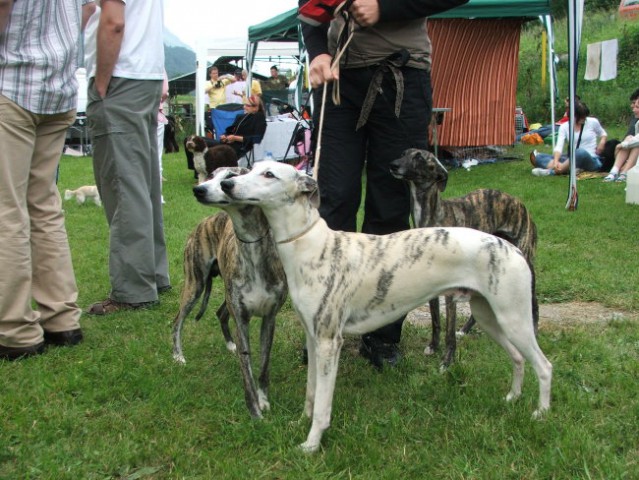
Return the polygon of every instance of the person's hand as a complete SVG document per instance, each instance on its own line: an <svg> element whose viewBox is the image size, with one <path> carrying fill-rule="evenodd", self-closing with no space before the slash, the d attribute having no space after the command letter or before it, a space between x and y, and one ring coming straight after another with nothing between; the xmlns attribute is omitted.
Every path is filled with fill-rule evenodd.
<svg viewBox="0 0 639 480"><path fill-rule="evenodd" d="M309 80L313 88L317 88L323 84L331 81L338 80L338 76L337 72L331 70L332 57L328 54L321 54L314 58L310 65L309 74Z"/></svg>
<svg viewBox="0 0 639 480"><path fill-rule="evenodd" d="M354 0L349 10L358 24L363 27L367 27L375 25L380 20L380 12L378 0Z"/></svg>

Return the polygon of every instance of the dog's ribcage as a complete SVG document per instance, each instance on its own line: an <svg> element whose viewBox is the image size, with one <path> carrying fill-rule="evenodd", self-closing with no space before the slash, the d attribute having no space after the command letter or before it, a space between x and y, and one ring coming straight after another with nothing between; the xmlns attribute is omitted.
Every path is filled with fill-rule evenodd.
<svg viewBox="0 0 639 480"><path fill-rule="evenodd" d="M280 262L274 261L265 262L264 258L277 258L272 242L266 238L264 242L242 243L237 240L230 217L224 212L219 212L199 224L188 241L185 251L185 265L197 265L203 268L185 271L185 275L193 275L193 280L201 285L209 274L211 266L215 261L222 278L226 280L225 288L228 295L232 296L232 301L229 305L241 305L255 316L262 316L272 309L274 302L279 302L286 289L283 280L284 276ZM265 224L261 233L265 232L268 225ZM194 255L200 257L191 259Z"/></svg>
<svg viewBox="0 0 639 480"><path fill-rule="evenodd" d="M308 308L317 328L336 328L335 319L344 322L344 331L348 333L364 333L421 305L431 298L446 292L459 290L477 293L489 299L504 295L509 298L530 298L531 273L520 251L502 239L469 229L432 229L416 229L378 237L344 232L330 232L325 243L315 241L312 234L297 246L307 245L309 250L300 264L287 263L287 255L280 255L287 271L290 291L295 305L303 309ZM307 295L323 299L314 305L306 299ZM317 245L324 245L321 251L312 251ZM334 312L336 306L346 311Z"/></svg>

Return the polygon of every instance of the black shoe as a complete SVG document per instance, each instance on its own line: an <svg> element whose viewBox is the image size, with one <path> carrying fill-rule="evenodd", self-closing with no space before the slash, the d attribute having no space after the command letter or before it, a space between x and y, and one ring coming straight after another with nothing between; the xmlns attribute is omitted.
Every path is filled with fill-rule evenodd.
<svg viewBox="0 0 639 480"><path fill-rule="evenodd" d="M72 330L57 332L52 332L44 331L44 338L46 345L51 346L75 346L83 340L83 336L82 332L80 328Z"/></svg>
<svg viewBox="0 0 639 480"><path fill-rule="evenodd" d="M385 343L369 335L364 335L362 339L359 350L360 354L370 362L373 366L379 370L383 370L384 364L394 368L402 358L398 343Z"/></svg>
<svg viewBox="0 0 639 480"><path fill-rule="evenodd" d="M172 290L172 286L170 285L163 285L165 286L161 286L157 287L157 290L158 294L162 294Z"/></svg>
<svg viewBox="0 0 639 480"><path fill-rule="evenodd" d="M11 361L30 356L38 355L44 352L45 348L45 342L42 342L36 345L25 347L8 347L0 345L0 360L7 360Z"/></svg>

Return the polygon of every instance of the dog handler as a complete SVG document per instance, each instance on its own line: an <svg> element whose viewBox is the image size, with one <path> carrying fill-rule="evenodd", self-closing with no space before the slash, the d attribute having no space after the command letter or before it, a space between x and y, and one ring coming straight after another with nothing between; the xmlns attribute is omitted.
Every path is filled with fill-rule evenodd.
<svg viewBox="0 0 639 480"><path fill-rule="evenodd" d="M431 46L425 18L463 4L468 0L354 0L348 8L354 28L353 37L340 59L339 70L330 67L338 49L346 42L346 34L341 35L342 29L349 21L347 16L340 14L329 23L316 26L303 23L302 31L311 62L309 76L314 91L314 124L319 127L322 101L322 86L326 81L328 90L322 129L321 156L318 177L321 198L320 213L332 230L356 231L356 221L362 193L362 173L366 171L366 187L362 233L383 234L409 229L410 197L406 183L391 176L389 168L391 161L400 157L406 148L427 148L432 99L430 70L431 62ZM363 336L360 351L376 368L396 364L400 357L399 346L404 316L392 324ZM339 104L332 100L333 90L339 96ZM300 7L309 2L300 0Z"/></svg>
<svg viewBox="0 0 639 480"><path fill-rule="evenodd" d="M94 152L93 162L94 174L110 229L109 248L109 271L111 290L108 298L91 306L86 313L98 315L106 315L122 310L143 308L157 303L159 293L170 289L167 254L164 236L161 196L161 178L158 161L157 126L157 104L161 97L164 74L163 31L163 8L160 0L101 0L101 9L92 16L87 26L86 60L89 81L87 114Z"/></svg>
<svg viewBox="0 0 639 480"><path fill-rule="evenodd" d="M11 360L43 352L46 345L77 345L83 337L79 322L81 311L77 303L78 293L60 198L55 179L67 129L75 121L78 84L75 79L77 49L81 28L95 7L93 1L62 0L58 2L43 0L0 0L0 245L0 360Z"/></svg>

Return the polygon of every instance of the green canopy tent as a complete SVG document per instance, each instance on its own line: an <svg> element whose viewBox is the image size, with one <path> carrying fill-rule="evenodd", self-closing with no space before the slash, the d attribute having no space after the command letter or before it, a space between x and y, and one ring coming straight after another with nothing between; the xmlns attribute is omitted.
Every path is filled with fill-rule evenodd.
<svg viewBox="0 0 639 480"><path fill-rule="evenodd" d="M297 7L261 23L248 28L248 41L246 55L249 73L256 58L256 53L259 45L264 42L283 43L291 44L297 48L297 55L295 55L299 66L297 79L303 79L307 67L306 62L305 48L301 31L301 26L297 16ZM304 81L296 81L295 105L299 109L302 102Z"/></svg>
<svg viewBox="0 0 639 480"><path fill-rule="evenodd" d="M513 144L515 137L515 126L514 115L518 60L519 33L522 22L550 15L550 0L471 0L466 4L432 17L429 22L429 31L435 47L433 58L434 106L454 108L446 116L442 131L438 138L441 145L458 146L477 146ZM248 32L247 60L250 66L254 58L256 46L261 42L289 42L298 46L300 66L306 67L303 41L296 7L257 25L250 26ZM462 102L472 91L474 106ZM296 97L301 99L301 89ZM462 80L468 83L460 86Z"/></svg>

